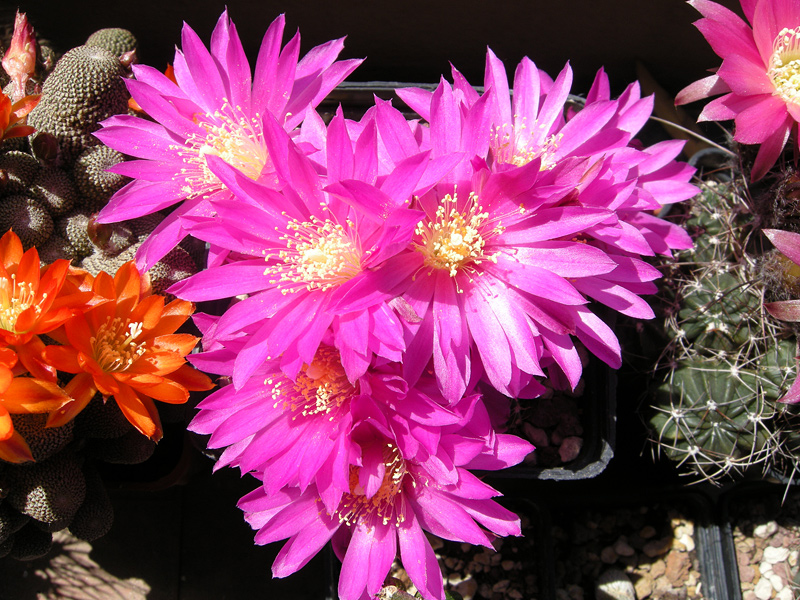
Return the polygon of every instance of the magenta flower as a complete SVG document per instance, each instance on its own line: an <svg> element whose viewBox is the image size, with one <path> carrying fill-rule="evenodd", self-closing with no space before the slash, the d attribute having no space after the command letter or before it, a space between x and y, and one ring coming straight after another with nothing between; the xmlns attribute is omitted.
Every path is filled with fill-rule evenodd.
<svg viewBox="0 0 800 600"><path fill-rule="evenodd" d="M425 462L444 434L455 426L462 431L467 418L479 452L496 446L497 440L483 408L474 406L481 396L474 394L449 407L434 385L422 380L411 389L402 378L397 363L372 368L354 383L349 382L336 349L323 344L310 364L305 365L293 381L288 378L278 368L279 360L263 365L239 390L228 384L198 404L200 411L188 428L194 432L211 435L207 445L211 448L226 448L215 465L215 470L224 466L236 466L244 473L259 471L268 495L286 486L299 487L302 492L313 482L327 509L333 512L349 486L349 467L360 460L360 450L351 437L351 427L365 420L378 423L404 453ZM194 364L213 365L204 354L192 356ZM437 473L445 467L437 461ZM462 447L470 446L465 438Z"/></svg>
<svg viewBox="0 0 800 600"><path fill-rule="evenodd" d="M554 83L540 74L529 60L523 61L517 71L514 105L510 103L504 68L491 52L487 61L487 92L479 97L455 71L455 89L443 82L434 93L415 90L399 94L430 123L431 157L459 151L465 157L432 192L418 197L411 207L425 211L412 244L348 291L339 304L340 311L361 309L375 299L375 288L397 294L409 304L421 322L407 325L408 345L403 358L405 376L412 381L431 361L445 397L458 399L475 373L483 374L496 389L511 396L536 394L531 378L544 375L542 362L551 357L575 387L582 370L572 337L577 337L590 351L612 366L620 366L620 349L613 331L587 306L590 298L638 319L654 316L641 294L654 292L658 271L638 258L692 246L686 232L649 212L696 195L697 189L688 183L694 169L673 160L681 146L670 142L639 151L628 145L652 111L652 99L641 99L637 86L630 86L618 100L610 101L607 80L601 71L583 109L572 115L564 110L572 74L567 66ZM354 203L359 199L342 185L327 188ZM393 128L378 121L383 140L391 140Z"/></svg>
<svg viewBox="0 0 800 600"><path fill-rule="evenodd" d="M721 94L725 94L708 103L700 114L700 121L735 120L734 139L740 143L760 145L751 173L752 181L761 179L776 162L800 116L800 5L792 0L741 0L743 11L753 28L727 8L709 0L691 0L690 4L704 16L695 24L723 61L715 74L693 83L678 94L675 104L682 104Z"/></svg>
<svg viewBox="0 0 800 600"><path fill-rule="evenodd" d="M344 600L354 600L375 595L380 588L397 554L411 579L424 598L444 600L442 576L434 553L423 529L441 537L490 547L493 535L521 535L518 517L490 500L499 493L468 472L467 468L485 468L470 443L467 453L461 452L460 442L468 437L443 436L437 456L454 465L450 479L443 480L440 474L403 453L392 440L373 427L364 425L353 433L361 448L361 463L350 467L348 489L334 511L327 510L313 485L302 491L297 488L287 488L270 495L262 486L244 497L239 503L249 524L258 531L255 537L257 545L289 538L273 564L273 576L284 577L300 569L330 540L343 562L338 595ZM509 466L521 460L530 447L521 442L508 452L502 447L499 452L504 457L498 464Z"/></svg>
<svg viewBox="0 0 800 600"><path fill-rule="evenodd" d="M330 333L351 383L365 373L374 355L398 362L405 347L401 322L394 309L394 297L387 294L355 311L332 310L340 297L378 265L407 247L422 213L405 208L410 197L428 190L452 165L454 160L430 161L426 152L405 157L397 155L389 175L381 164L375 123L359 128L361 134L351 142L344 117L340 114L331 122L326 137L327 175L318 174L315 165L272 118L264 117L264 138L281 190L277 191L254 182L214 156L209 160L219 176L238 199L215 201L215 217L193 219L193 235L231 253L227 259L170 288L172 294L196 301L250 295L227 310L204 340L204 345L242 336L247 340L233 360L233 384L238 389L264 361L279 357L282 370L292 380L304 365L311 363L323 338ZM375 186L374 204L362 207L347 203L323 190L324 184L341 180L351 181L351 186Z"/></svg>
<svg viewBox="0 0 800 600"><path fill-rule="evenodd" d="M176 83L152 67L133 65L135 80L126 81L131 95L153 120L125 115L109 118L95 135L108 146L139 159L121 163L111 170L135 179L115 195L101 212L97 221L104 223L121 221L152 213L181 203L160 224L139 251L136 259L143 272L176 245L188 233L183 217L193 215L212 215L216 201L230 199L232 195L217 173L211 157L225 162L245 177L268 186L276 186L273 162L266 148L262 119L275 118L286 131L294 131L314 107L359 64L359 60L335 61L343 46L343 40L335 40L314 48L299 62L299 33L281 50L285 18L281 15L270 26L263 40L253 75L234 25L229 21L226 10L221 16L213 32L209 51L190 27L185 24L182 33L182 51L176 50L174 65Z"/></svg>

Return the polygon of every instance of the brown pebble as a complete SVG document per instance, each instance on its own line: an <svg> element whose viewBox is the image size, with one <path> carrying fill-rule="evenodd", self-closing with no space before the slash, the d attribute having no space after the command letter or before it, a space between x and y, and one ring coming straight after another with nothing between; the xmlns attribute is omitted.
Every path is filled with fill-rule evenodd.
<svg viewBox="0 0 800 600"><path fill-rule="evenodd" d="M639 600L646 598L652 594L653 590L653 581L650 576L645 574L645 575L641 577L635 582L634 586L636 593L636 598Z"/></svg>
<svg viewBox="0 0 800 600"><path fill-rule="evenodd" d="M535 426L530 423L526 422L522 425L524 436L537 448L545 447L549 445L549 442L547 434L544 429Z"/></svg>
<svg viewBox="0 0 800 600"><path fill-rule="evenodd" d="M616 562L618 556L614 549L610 546L609 546L602 549L600 556L601 561L606 564L612 564Z"/></svg>
<svg viewBox="0 0 800 600"><path fill-rule="evenodd" d="M566 463L575 460L579 455L582 448L583 438L572 436L563 439L558 451L562 462Z"/></svg>
<svg viewBox="0 0 800 600"><path fill-rule="evenodd" d="M645 539L650 539L655 536L657 532L655 528L649 525L645 525L639 532L639 536Z"/></svg>
<svg viewBox="0 0 800 600"><path fill-rule="evenodd" d="M651 566L650 573L651 578L655 579L662 576L666 570L666 563L660 559L653 562Z"/></svg>
<svg viewBox="0 0 800 600"><path fill-rule="evenodd" d="M651 558L663 555L671 548L673 538L667 537L649 542L642 548L645 555Z"/></svg>
<svg viewBox="0 0 800 600"><path fill-rule="evenodd" d="M666 571L665 575L674 586L679 587L683 585L688 574L690 564L688 557L685 553L677 551L672 551L667 555L666 564Z"/></svg>
<svg viewBox="0 0 800 600"><path fill-rule="evenodd" d="M628 543L627 540L621 538L615 543L613 547L615 552L620 556L629 557L634 555L635 551Z"/></svg>
<svg viewBox="0 0 800 600"><path fill-rule="evenodd" d="M514 564L515 564L513 560L504 560L501 562L501 566L504 571L510 571L514 568Z"/></svg>
<svg viewBox="0 0 800 600"><path fill-rule="evenodd" d="M755 577L755 570L750 564L742 565L740 563L739 570L739 575L741 583L752 583Z"/></svg>

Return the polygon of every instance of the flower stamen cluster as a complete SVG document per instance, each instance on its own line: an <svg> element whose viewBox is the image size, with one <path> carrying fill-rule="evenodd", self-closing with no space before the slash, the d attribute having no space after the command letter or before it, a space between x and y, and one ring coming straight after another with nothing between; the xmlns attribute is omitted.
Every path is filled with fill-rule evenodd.
<svg viewBox="0 0 800 600"><path fill-rule="evenodd" d="M8 277L0 277L0 328L15 333L22 333L16 329L19 316L25 311L32 308L37 318L42 314L42 304L47 298L46 291L37 299L36 295L37 291L32 282L21 281L17 282L16 274L10 274L10 282Z"/></svg>
<svg viewBox="0 0 800 600"><path fill-rule="evenodd" d="M90 343L93 349L93 356L103 370L109 373L123 371L133 365L133 363L146 353L146 343L137 344L133 341L142 334L143 326L141 322L132 322L116 317L109 316L106 320L97 330L96 335L90 338Z"/></svg>
<svg viewBox="0 0 800 600"><path fill-rule="evenodd" d="M272 276L279 275L278 279L270 279L271 284L286 282L297 284L309 291L315 290L326 291L347 281L361 272L361 261L362 253L358 242L352 238L353 224L348 220L344 226L329 219L324 220L312 215L310 220L301 222L297 220L290 220L285 227L290 231L279 239L285 243L285 249L279 250L278 257L282 262L268 265L264 274ZM299 288L285 287L282 292L287 293ZM266 259L271 260L272 254Z"/></svg>
<svg viewBox="0 0 800 600"><path fill-rule="evenodd" d="M427 221L423 220L418 223L415 233L422 239L416 243L416 249L424 255L426 265L433 268L447 270L452 278L461 270L466 270L473 264L478 265L485 260L494 261L494 256L484 252L486 241L494 235L502 233L503 229L500 224L491 229L487 224L490 214L484 211L476 194L471 191L465 205L459 210L457 192L454 191L452 195L448 194L441 199L435 214L435 220Z"/></svg>
<svg viewBox="0 0 800 600"><path fill-rule="evenodd" d="M377 520L384 525L392 523L395 527L399 527L405 520L405 516L402 510L397 509L395 500L401 492L405 477L409 475L406 464L397 447L390 443L383 448L383 461L384 475L379 488L373 495L367 496L359 480L360 468L356 466L350 466L350 492L344 495L337 513L340 523L345 523L352 526L357 525L362 525L371 530Z"/></svg>
<svg viewBox="0 0 800 600"><path fill-rule="evenodd" d="M800 26L792 29L783 28L775 39L769 65L768 75L775 85L775 93L787 102L796 103L800 100Z"/></svg>

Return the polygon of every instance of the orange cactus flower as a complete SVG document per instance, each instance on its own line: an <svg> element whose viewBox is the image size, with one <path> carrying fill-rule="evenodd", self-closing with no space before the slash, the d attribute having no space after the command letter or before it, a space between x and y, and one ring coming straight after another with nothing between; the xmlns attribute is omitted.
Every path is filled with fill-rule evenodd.
<svg viewBox="0 0 800 600"><path fill-rule="evenodd" d="M27 377L14 377L14 370L18 368L16 353L9 348L0 348L0 460L17 463L34 460L30 449L23 437L14 430L10 414L51 412L61 406L69 398L64 391L54 383Z"/></svg>
<svg viewBox="0 0 800 600"><path fill-rule="evenodd" d="M41 272L37 249L32 248L24 252L19 237L11 231L0 237L0 345L13 348L22 364L35 378L56 382L56 369L42 361L41 355L44 345L37 335L47 333L61 325L78 310L86 306L95 295L89 290L83 291L66 279L70 270L69 261L61 259L48 266Z"/></svg>
<svg viewBox="0 0 800 600"><path fill-rule="evenodd" d="M36 129L23 123L28 114L39 103L40 95L37 94L25 96L16 102L12 103L12 100L5 94L0 91L0 141L7 139L26 136L34 132Z"/></svg>
<svg viewBox="0 0 800 600"><path fill-rule="evenodd" d="M177 299L165 305L163 296L150 294L149 284L144 282L132 261L119 268L114 278L102 271L95 279L92 287L95 294L107 300L82 313L77 314L50 335L65 345L48 346L44 351L44 359L60 371L77 374L64 388L72 399L50 415L47 426L60 426L75 417L98 391L106 397L113 397L130 423L143 434L156 441L163 435L160 420L153 400L176 404L187 402L190 391L208 390L214 387L209 378L186 363L185 357L194 347L198 338L192 335L174 333L195 309L193 303Z"/></svg>

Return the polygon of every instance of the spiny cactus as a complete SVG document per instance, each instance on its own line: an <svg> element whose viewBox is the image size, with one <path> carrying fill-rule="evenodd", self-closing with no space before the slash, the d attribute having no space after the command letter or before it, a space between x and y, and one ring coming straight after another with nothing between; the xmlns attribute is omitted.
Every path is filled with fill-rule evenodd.
<svg viewBox="0 0 800 600"><path fill-rule="evenodd" d="M54 135L59 142L62 160L67 164L72 164L85 149L101 143L91 134L98 129L101 121L116 114L125 113L129 96L123 80L125 70L117 57L105 49L92 46L80 46L67 52L58 62L54 70L44 83L39 103L28 116L28 124L38 131Z"/></svg>
<svg viewBox="0 0 800 600"><path fill-rule="evenodd" d="M129 30L120 28L105 28L95 32L86 40L85 45L102 48L110 52L118 57L127 52L133 51L137 49L137 41L135 37Z"/></svg>
<svg viewBox="0 0 800 600"><path fill-rule="evenodd" d="M689 466L702 478L714 481L725 475L743 471L755 465L765 468L774 467L780 450L777 402L794 380L796 341L793 332L783 324L770 317L763 308L768 270L763 265L775 259L762 252L754 213L734 183L709 182L703 185L702 193L690 203L685 225L694 238L695 247L678 255L676 262L669 266L662 287L670 306L666 320L666 331L671 340L661 359L664 374L653 394L654 410L649 420L657 437L658 449L679 464Z"/></svg>
<svg viewBox="0 0 800 600"><path fill-rule="evenodd" d="M54 225L52 218L40 201L25 195L15 195L3 198L0 204L0 231L4 232L12 229L19 237L25 249L44 244L53 232Z"/></svg>
<svg viewBox="0 0 800 600"><path fill-rule="evenodd" d="M0 194L5 195L11 195L24 193L32 183L38 172L40 167L38 162L34 157L27 153L18 151L11 151L4 154L0 154Z"/></svg>
<svg viewBox="0 0 800 600"><path fill-rule="evenodd" d="M75 186L68 174L63 170L53 167L47 167L39 170L38 174L32 182L29 189L29 195L39 201L53 218L57 218L68 213L78 201L78 195Z"/></svg>
<svg viewBox="0 0 800 600"><path fill-rule="evenodd" d="M12 416L14 429L24 437L30 448L35 461L39 462L47 459L65 448L68 443L73 440L74 422L68 423L62 427L52 428L46 428L47 414L17 414Z"/></svg>
<svg viewBox="0 0 800 600"><path fill-rule="evenodd" d="M124 157L121 153L106 146L100 145L86 149L77 159L73 170L76 185L87 202L87 209L98 210L104 206L112 195L126 183L127 177L108 172L109 168L123 161Z"/></svg>

